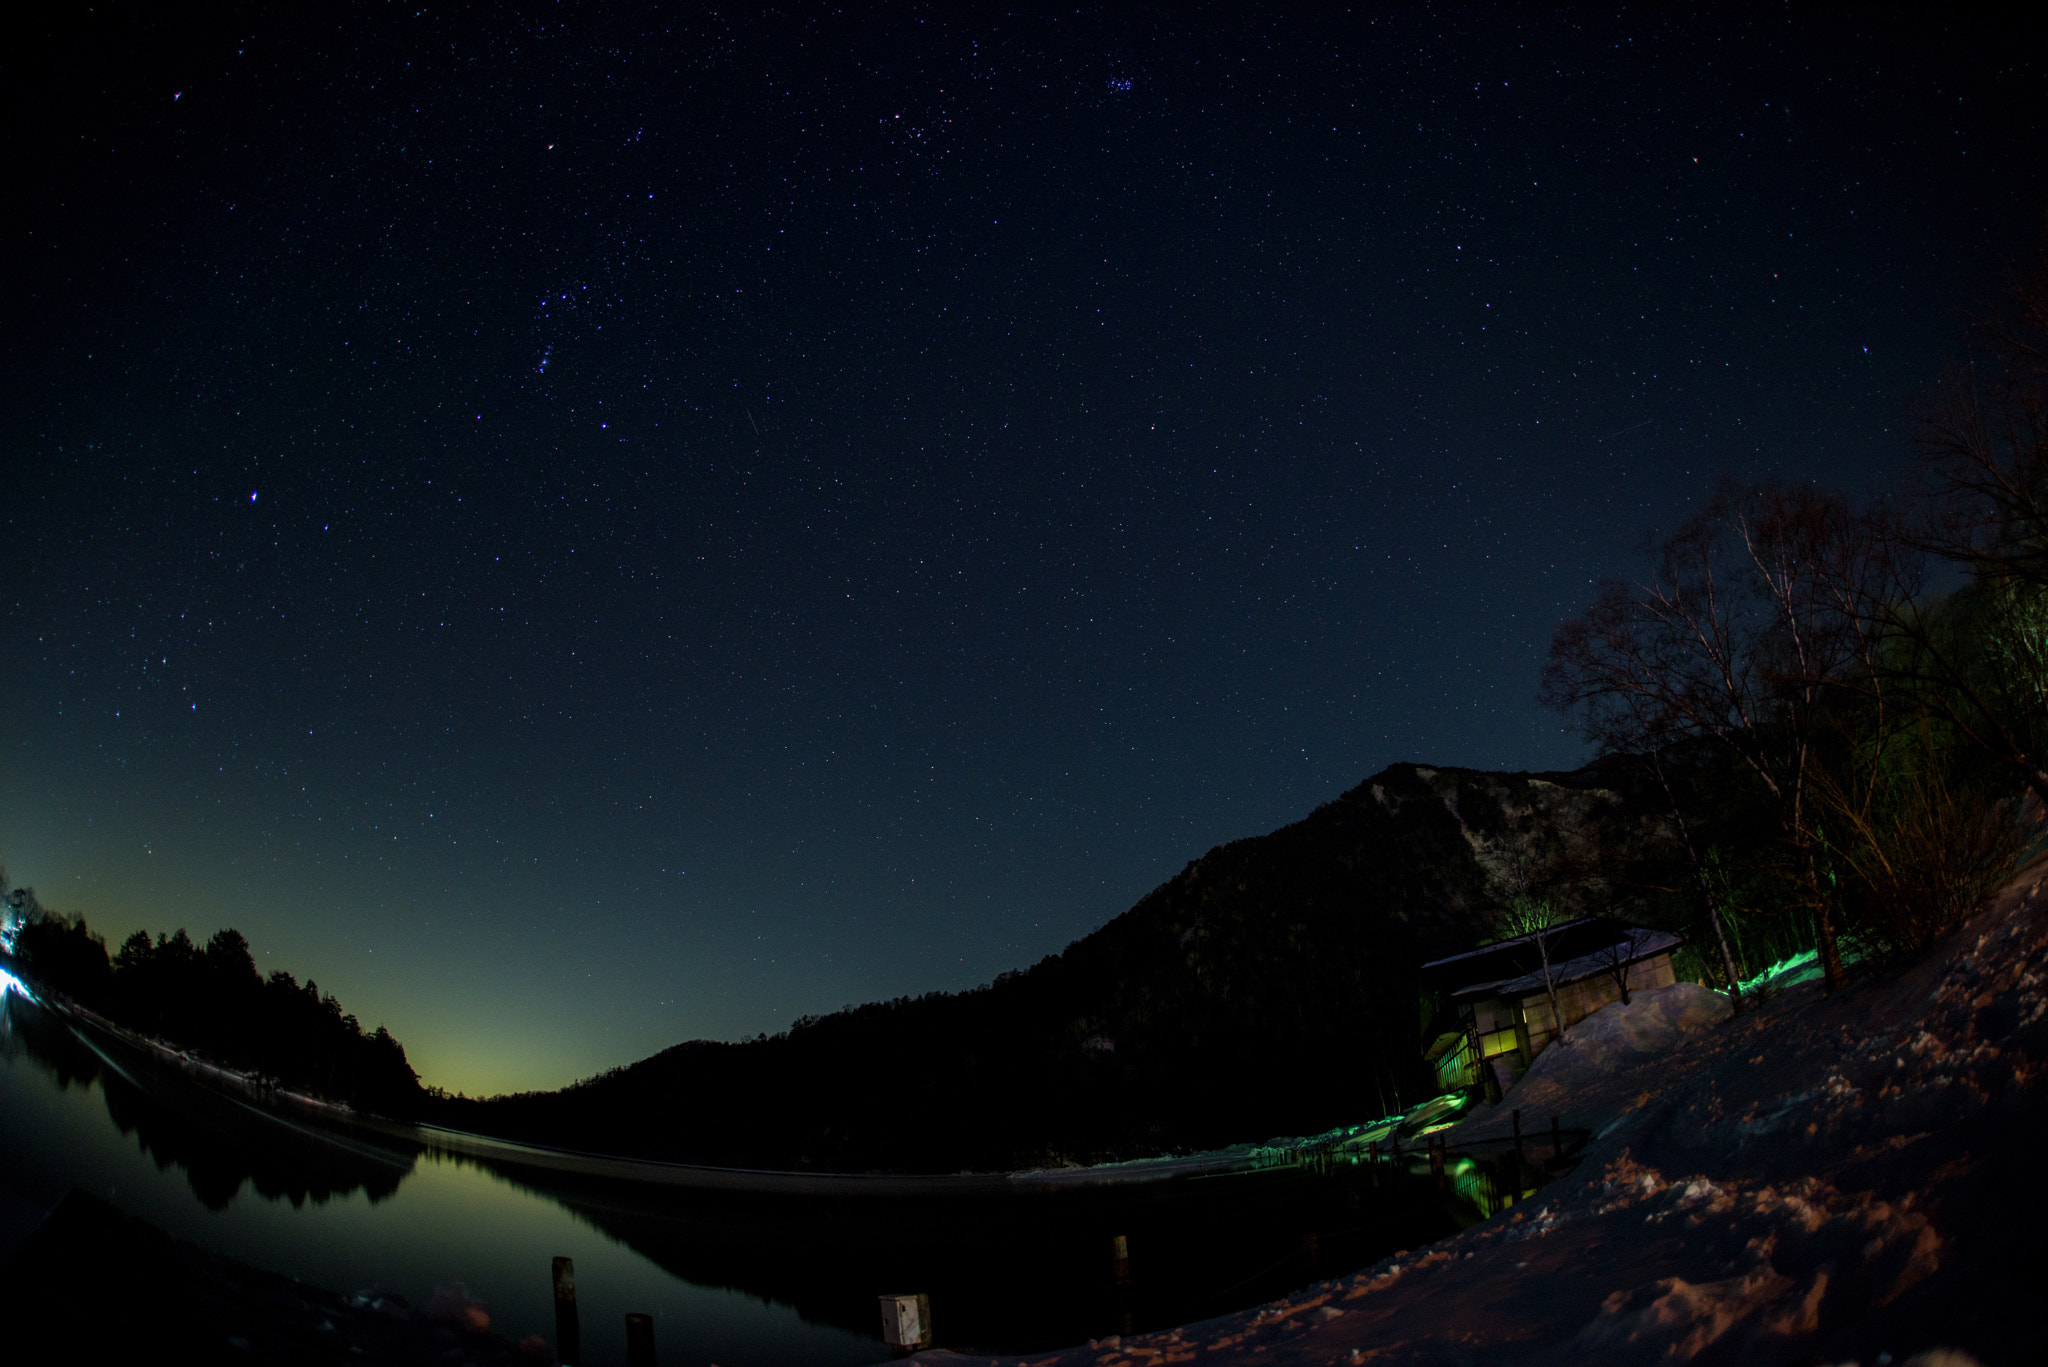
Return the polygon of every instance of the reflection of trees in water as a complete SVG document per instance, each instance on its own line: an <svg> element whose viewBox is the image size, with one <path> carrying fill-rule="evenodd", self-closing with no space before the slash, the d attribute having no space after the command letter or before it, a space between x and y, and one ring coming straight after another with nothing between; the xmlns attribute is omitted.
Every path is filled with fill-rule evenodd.
<svg viewBox="0 0 2048 1367"><path fill-rule="evenodd" d="M948 1345L986 1352L1027 1352L1107 1333L1162 1328L1244 1308L1455 1232L1461 1222L1450 1209L1455 1194L1426 1175L1358 1167L1325 1172L1287 1171L1028 1195L910 1199L799 1197L657 1191L484 1162L526 1190L545 1196L685 1283L728 1289L791 1307L802 1320L873 1337L877 1326L876 1295L906 1288L929 1292ZM1118 1284L1110 1243L1127 1234L1134 1282Z"/></svg>
<svg viewBox="0 0 2048 1367"><path fill-rule="evenodd" d="M0 1051L11 1063L26 1058L55 1081L60 1091L89 1087L97 1081L103 1068L102 1061L58 1022L9 993L0 1007Z"/></svg>
<svg viewBox="0 0 2048 1367"><path fill-rule="evenodd" d="M195 1195L208 1209L223 1210L247 1184L266 1201L287 1200L295 1207L361 1191L374 1203L394 1194L414 1165L413 1155L338 1145L310 1130L293 1126L180 1078L159 1079L154 1069L136 1068L141 1085L111 1068L50 1012L8 1002L8 1027L2 1032L10 1058L25 1055L63 1087L99 1085L111 1122L125 1136L132 1136L160 1170L182 1168Z"/></svg>
<svg viewBox="0 0 2048 1367"><path fill-rule="evenodd" d="M124 1135L133 1135L161 1169L174 1165L183 1169L196 1196L211 1209L223 1209L248 1182L265 1200L288 1200L296 1207L363 1190L372 1202L391 1196L411 1169L411 1161L382 1162L339 1151L311 1136L303 1136L259 1117L249 1117L270 1133L242 1133L211 1120L196 1120L110 1075L101 1080L109 1116Z"/></svg>

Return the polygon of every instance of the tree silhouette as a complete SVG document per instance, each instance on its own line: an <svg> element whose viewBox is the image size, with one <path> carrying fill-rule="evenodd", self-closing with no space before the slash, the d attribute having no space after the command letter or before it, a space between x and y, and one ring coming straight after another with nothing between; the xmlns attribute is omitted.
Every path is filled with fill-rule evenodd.
<svg viewBox="0 0 2048 1367"><path fill-rule="evenodd" d="M1661 545L1653 578L1637 586L1609 580L1586 612L1559 625L1539 695L1549 705L1578 716L1586 734L1605 753L1656 753L1683 742L1704 742L1722 748L1765 793L1815 924L1827 984L1838 987L1843 975L1830 902L1822 886L1819 837L1811 817L1812 785L1834 720L1829 713L1837 695L1869 678L1882 633L1844 586L1862 580L1857 567L1882 549L1870 526L1856 518L1844 499L1809 489L1767 485L1747 490L1729 485Z"/></svg>

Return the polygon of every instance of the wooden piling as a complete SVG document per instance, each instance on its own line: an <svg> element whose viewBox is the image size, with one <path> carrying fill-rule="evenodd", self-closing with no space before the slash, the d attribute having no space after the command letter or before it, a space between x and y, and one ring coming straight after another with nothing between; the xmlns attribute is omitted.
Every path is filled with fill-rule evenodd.
<svg viewBox="0 0 2048 1367"><path fill-rule="evenodd" d="M644 1313L628 1313L625 1317L628 1367L655 1367L655 1355L653 1321L652 1316Z"/></svg>
<svg viewBox="0 0 2048 1367"><path fill-rule="evenodd" d="M1132 1282L1127 1237L1121 1233L1112 1237L1112 1257L1115 1280L1119 1286L1128 1286Z"/></svg>
<svg viewBox="0 0 2048 1367"><path fill-rule="evenodd" d="M573 1261L570 1257L558 1256L553 1259L552 1273L557 1335L557 1358L563 1367L574 1367L582 1361Z"/></svg>
<svg viewBox="0 0 2048 1367"><path fill-rule="evenodd" d="M1552 1137L1553 1159L1561 1159L1563 1147L1560 1117L1553 1115L1551 1131Z"/></svg>

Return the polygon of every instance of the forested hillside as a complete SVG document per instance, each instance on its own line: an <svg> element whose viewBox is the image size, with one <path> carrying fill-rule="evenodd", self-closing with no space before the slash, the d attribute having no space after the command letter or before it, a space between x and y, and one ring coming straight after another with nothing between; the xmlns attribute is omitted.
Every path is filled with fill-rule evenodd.
<svg viewBox="0 0 2048 1367"><path fill-rule="evenodd" d="M1417 966L1486 935L1499 909L1517 896L1541 896L1571 910L1626 909L1670 919L1672 892L1686 883L1664 790L1641 766L1619 761L1570 773L1510 775L1396 764L1290 827L1214 849L1117 918L1059 954L977 990L873 1004L798 1022L785 1035L744 1043L692 1042L561 1091L437 1106L447 1123L556 1144L717 1164L834 1169L954 1170L1099 1160L1313 1131L1381 1114L1427 1094Z"/></svg>

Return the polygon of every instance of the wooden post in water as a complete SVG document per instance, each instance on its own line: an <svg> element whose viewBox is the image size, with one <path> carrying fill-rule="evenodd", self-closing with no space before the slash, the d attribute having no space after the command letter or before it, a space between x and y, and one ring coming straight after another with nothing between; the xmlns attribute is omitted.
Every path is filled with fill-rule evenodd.
<svg viewBox="0 0 2048 1367"><path fill-rule="evenodd" d="M1561 1124L1558 1116L1553 1115L1552 1126L1552 1137L1553 1159L1561 1159L1563 1143L1561 1133Z"/></svg>
<svg viewBox="0 0 2048 1367"><path fill-rule="evenodd" d="M553 1258L552 1273L557 1335L557 1358L564 1367L576 1367L582 1360L580 1349L580 1328L577 1308L573 1260L565 1255Z"/></svg>
<svg viewBox="0 0 2048 1367"><path fill-rule="evenodd" d="M652 1315L641 1313L628 1313L625 1317L628 1367L655 1367L655 1353Z"/></svg>
<svg viewBox="0 0 2048 1367"><path fill-rule="evenodd" d="M1119 1334L1128 1335L1132 1333L1134 1320L1130 1295L1132 1280L1127 1235L1117 1234L1111 1239L1112 1269L1115 1282L1119 1289L1117 1297Z"/></svg>

